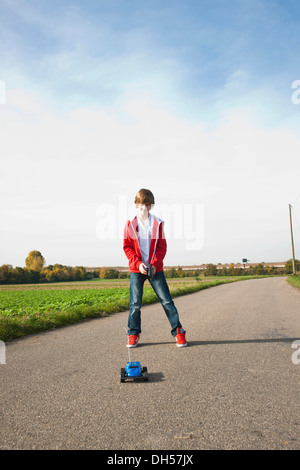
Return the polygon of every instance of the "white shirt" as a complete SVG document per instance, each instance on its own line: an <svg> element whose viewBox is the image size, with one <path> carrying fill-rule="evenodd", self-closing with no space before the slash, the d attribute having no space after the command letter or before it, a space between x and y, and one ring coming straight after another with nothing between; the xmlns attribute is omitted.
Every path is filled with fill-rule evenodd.
<svg viewBox="0 0 300 470"><path fill-rule="evenodd" d="M139 235L139 245L142 256L142 262L148 267L150 263L149 262L149 255L151 239L153 223L153 218L150 213L148 219L144 222L137 216Z"/></svg>

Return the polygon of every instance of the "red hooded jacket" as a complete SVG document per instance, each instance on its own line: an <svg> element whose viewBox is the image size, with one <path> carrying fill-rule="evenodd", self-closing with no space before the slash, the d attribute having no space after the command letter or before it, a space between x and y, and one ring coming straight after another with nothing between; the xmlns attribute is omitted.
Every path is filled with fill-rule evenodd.
<svg viewBox="0 0 300 470"><path fill-rule="evenodd" d="M139 272L139 266L142 262L142 257L139 244L139 233L137 215L131 220L127 220L124 231L123 249L129 261L129 268L130 272ZM164 222L155 215L151 214L154 219L153 224L150 247L149 258L149 263L156 268L156 272L163 271L163 260L166 254L167 246L164 231Z"/></svg>

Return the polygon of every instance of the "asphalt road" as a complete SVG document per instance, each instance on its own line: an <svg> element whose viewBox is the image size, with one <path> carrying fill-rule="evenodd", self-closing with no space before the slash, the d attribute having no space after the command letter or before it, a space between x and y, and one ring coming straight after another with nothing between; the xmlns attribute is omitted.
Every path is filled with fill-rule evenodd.
<svg viewBox="0 0 300 470"><path fill-rule="evenodd" d="M120 368L125 366L128 359L125 330L128 311L13 341L6 345L6 364L0 365L1 379L0 386L1 406L0 449L145 449L149 450L230 449L300 449L300 418L299 401L300 364L292 363L293 341L300 339L300 292L288 285L284 278L268 278L257 280L250 280L216 287L197 293L175 299L182 323L187 332L188 348L177 348L170 334L170 327L160 303L142 309L142 333L139 347L131 351L131 360L139 360L149 371L149 383L120 383Z"/></svg>

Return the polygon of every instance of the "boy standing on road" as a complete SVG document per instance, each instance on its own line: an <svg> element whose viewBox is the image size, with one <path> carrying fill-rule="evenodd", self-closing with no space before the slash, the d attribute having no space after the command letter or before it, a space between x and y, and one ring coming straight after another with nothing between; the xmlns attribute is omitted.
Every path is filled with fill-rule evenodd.
<svg viewBox="0 0 300 470"><path fill-rule="evenodd" d="M127 347L136 347L140 338L141 328L141 308L144 282L148 278L150 283L163 307L171 326L171 333L175 338L178 347L182 347L187 346L185 332L182 328L177 310L171 297L167 283L164 275L163 266L163 260L165 256L167 247L163 226L164 222L156 216L149 213L155 202L154 197L151 191L146 189L141 189L137 194L135 198L135 203L138 210L138 214L126 223L124 233L123 249L129 261L130 279L130 305L128 321L128 336ZM152 267L154 276L147 275Z"/></svg>

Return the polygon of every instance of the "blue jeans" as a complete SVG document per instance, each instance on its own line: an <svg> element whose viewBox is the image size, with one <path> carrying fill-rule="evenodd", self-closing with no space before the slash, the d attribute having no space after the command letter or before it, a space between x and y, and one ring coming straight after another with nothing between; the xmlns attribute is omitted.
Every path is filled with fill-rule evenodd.
<svg viewBox="0 0 300 470"><path fill-rule="evenodd" d="M182 327L179 318L178 312L171 297L166 279L163 271L156 273L152 282L148 277L148 276L141 273L130 272L130 305L128 321L128 335L136 335L141 333L141 311L143 291L144 282L148 278L151 285L163 307L171 326L171 334L176 337L177 329Z"/></svg>

